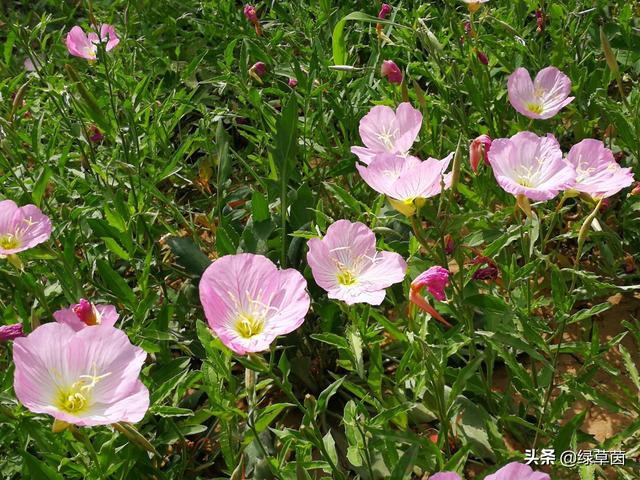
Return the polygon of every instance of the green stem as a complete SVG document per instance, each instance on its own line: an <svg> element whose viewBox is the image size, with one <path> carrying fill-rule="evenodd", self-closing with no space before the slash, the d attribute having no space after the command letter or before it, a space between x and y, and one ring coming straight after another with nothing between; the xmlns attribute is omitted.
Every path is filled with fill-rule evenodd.
<svg viewBox="0 0 640 480"><path fill-rule="evenodd" d="M573 308L573 304L575 300L574 291L577 278L576 273L584 244L588 231L601 206L603 199L600 198L591 214L585 220L580 228L577 251L572 272L572 279L569 291L571 296L571 301L567 311L562 317L558 334L558 344L554 354L552 365L552 373L550 382L545 397L543 405L538 422L533 444L533 448L536 448L540 429L555 385L555 376L559 359L559 355L563 342L563 338L569 311Z"/></svg>

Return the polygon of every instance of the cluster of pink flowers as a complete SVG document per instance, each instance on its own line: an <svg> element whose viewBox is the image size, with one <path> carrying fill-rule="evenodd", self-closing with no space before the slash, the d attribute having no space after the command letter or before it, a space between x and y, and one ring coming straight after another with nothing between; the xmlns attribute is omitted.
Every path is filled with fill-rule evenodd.
<svg viewBox="0 0 640 480"><path fill-rule="evenodd" d="M504 190L516 196L522 196L535 201L551 200L562 191L585 194L595 199L609 197L634 183L633 173L630 168L622 168L615 159L613 152L597 139L585 139L573 146L565 157L554 135L539 136L532 132L522 131L509 138L492 139L486 135L482 135L473 141L470 148L471 169L476 172L482 159L491 167L497 182ZM517 111L531 119L548 119L555 115L575 98L569 96L571 89L571 80L556 67L547 67L540 71L533 82L526 68L520 68L510 75L507 85L509 100Z"/></svg>
<svg viewBox="0 0 640 480"><path fill-rule="evenodd" d="M430 158L423 161L408 153L417 137L422 125L422 114L406 102L399 105L396 111L387 106L375 106L360 121L359 133L365 147L354 146L350 149L360 160L356 167L362 178L371 188L387 197L393 207L408 216L412 216L425 199L437 195L450 184L451 174L444 174L453 156L453 152L442 160Z"/></svg>

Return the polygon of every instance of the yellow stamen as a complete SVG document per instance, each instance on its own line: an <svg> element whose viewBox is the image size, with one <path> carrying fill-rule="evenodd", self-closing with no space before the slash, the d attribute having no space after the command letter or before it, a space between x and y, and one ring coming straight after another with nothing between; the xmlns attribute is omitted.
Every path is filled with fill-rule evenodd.
<svg viewBox="0 0 640 480"><path fill-rule="evenodd" d="M527 110L528 110L533 113L537 114L541 114L543 112L543 108L541 104L537 103L528 103L527 106Z"/></svg>
<svg viewBox="0 0 640 480"><path fill-rule="evenodd" d="M240 314L236 323L236 329L240 336L246 339L248 339L259 334L264 330L265 322L265 318L247 314Z"/></svg>
<svg viewBox="0 0 640 480"><path fill-rule="evenodd" d="M6 234L0 236L0 248L7 250L19 248L21 244L21 240L12 234Z"/></svg>
<svg viewBox="0 0 640 480"><path fill-rule="evenodd" d="M352 271L343 268L337 276L338 283L341 285L346 286L354 285L357 281L355 274Z"/></svg>
<svg viewBox="0 0 640 480"><path fill-rule="evenodd" d="M78 380L67 389L61 389L58 396L58 408L68 413L77 414L87 409L91 403L91 392L95 387L99 381L110 375L110 372L100 376L95 375L95 365L93 375L81 375Z"/></svg>

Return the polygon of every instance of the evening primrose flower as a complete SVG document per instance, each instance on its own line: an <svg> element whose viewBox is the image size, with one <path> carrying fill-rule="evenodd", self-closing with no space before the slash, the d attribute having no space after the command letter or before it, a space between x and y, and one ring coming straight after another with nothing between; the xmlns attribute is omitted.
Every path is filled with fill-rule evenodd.
<svg viewBox="0 0 640 480"><path fill-rule="evenodd" d="M536 472L528 465L516 462L511 462L494 473L485 477L485 480L551 480L549 475L543 472Z"/></svg>
<svg viewBox="0 0 640 480"><path fill-rule="evenodd" d="M272 261L261 255L245 253L234 255L227 255L216 260L205 270L199 285L200 299L209 325L224 344L238 355L267 350L277 336L286 334L296 329L302 324L310 306L310 298L306 290L306 281L300 273L293 269L279 270Z"/></svg>
<svg viewBox="0 0 640 480"><path fill-rule="evenodd" d="M479 165L481 160L484 160L485 165L489 165L488 154L489 150L491 147L492 139L487 135L480 135L472 141L470 148L470 161L471 167L474 173L477 173Z"/></svg>
<svg viewBox="0 0 640 480"><path fill-rule="evenodd" d="M309 250L307 259L316 283L327 292L329 298L343 301L348 305L359 303L367 303L373 305L380 305L385 297L385 289L403 280L407 266L402 256L394 252L376 251L376 236L365 224L358 222L353 223L347 220L340 220L330 225L323 239L311 239L308 243Z"/></svg>
<svg viewBox="0 0 640 480"><path fill-rule="evenodd" d="M34 205L29 204L19 208L16 203L11 200L0 201L0 258L15 254L33 247L44 242L50 237L51 231L51 223L49 218L45 215Z"/></svg>
<svg viewBox="0 0 640 480"><path fill-rule="evenodd" d="M381 74L386 77L389 82L396 84L402 84L403 76L402 72L395 62L391 60L384 60L381 69Z"/></svg>
<svg viewBox="0 0 640 480"><path fill-rule="evenodd" d="M378 153L391 153L405 155L409 152L418 135L422 125L422 114L407 102L402 102L395 111L391 107L379 105L373 107L359 122L359 134L365 147L353 146L350 151L359 157L360 162L368 166Z"/></svg>
<svg viewBox="0 0 640 480"><path fill-rule="evenodd" d="M378 154L368 166L355 165L364 181L374 190L387 196L392 206L405 215L409 216L413 215L418 207L424 203L424 199L429 198L441 193L443 182L445 188L449 188L451 181L451 173L443 174L454 156L453 152L441 161L431 158L423 161L413 156L404 157L392 154Z"/></svg>
<svg viewBox="0 0 640 480"><path fill-rule="evenodd" d="M66 45L68 50L71 55L83 58L91 61L95 61L97 57L98 45L105 42L105 51L110 51L117 46L120 41L112 25L104 24L100 28L100 35L92 31L86 34L80 26L74 26L68 33L66 39Z"/></svg>
<svg viewBox="0 0 640 480"><path fill-rule="evenodd" d="M101 325L114 326L119 317L114 305L95 305L85 299L80 299L79 303L71 306L69 308L58 310L52 314L57 322L66 324L76 331L78 331L89 326Z"/></svg>
<svg viewBox="0 0 640 480"><path fill-rule="evenodd" d="M24 336L22 323L17 323L13 324L0 326L0 341L6 341L13 340L20 337Z"/></svg>
<svg viewBox="0 0 640 480"><path fill-rule="evenodd" d="M144 350L131 344L126 334L121 330L105 325L75 331L67 324L52 322L39 327L26 337L14 340L13 357L15 366L14 389L18 400L31 412L51 415L59 422L84 426L106 425L121 422L135 423L142 419L149 406L149 392L139 379L140 371L146 357Z"/></svg>
<svg viewBox="0 0 640 480"><path fill-rule="evenodd" d="M611 150L605 147L602 141L592 139L585 139L572 147L565 159L573 165L576 171L576 180L571 190L587 194L594 198L604 198L612 196L622 189L630 186L634 180L631 168L623 168L617 163Z"/></svg>
<svg viewBox="0 0 640 480"><path fill-rule="evenodd" d="M547 119L553 117L564 107L573 101L575 97L569 97L571 90L571 81L569 77L555 67L550 66L540 70L532 82L529 72L524 68L518 68L508 77L508 95L511 105L520 113L532 119Z"/></svg>
<svg viewBox="0 0 640 480"><path fill-rule="evenodd" d="M559 191L573 187L576 176L575 168L563 158L559 144L553 135L539 137L533 133L524 131L518 133L509 139L503 138L494 140L488 154L490 164L497 182L504 190L516 196L521 195L535 201L549 200L557 195Z"/></svg>

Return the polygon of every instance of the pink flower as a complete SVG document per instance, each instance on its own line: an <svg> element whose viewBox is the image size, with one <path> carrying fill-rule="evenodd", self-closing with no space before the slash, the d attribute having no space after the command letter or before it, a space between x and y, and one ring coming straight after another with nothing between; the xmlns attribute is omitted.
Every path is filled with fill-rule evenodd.
<svg viewBox="0 0 640 480"><path fill-rule="evenodd" d="M78 304L72 305L71 307L54 312L53 315L57 322L66 324L76 331L78 331L89 326L101 325L114 326L119 317L114 305L94 305L85 299L81 299Z"/></svg>
<svg viewBox="0 0 640 480"><path fill-rule="evenodd" d="M448 283L449 279L449 271L441 266L433 266L414 279L411 284L411 291L419 293L422 288L426 288L429 293L437 300L442 301L446 300L446 295L444 290Z"/></svg>
<svg viewBox="0 0 640 480"><path fill-rule="evenodd" d="M112 25L104 24L100 26L100 35L92 31L86 35L81 27L75 26L71 29L66 38L66 45L70 54L79 57L92 61L96 60L97 56L97 45L101 43L106 43L105 50L110 51L117 46L120 41L116 34L115 29Z"/></svg>
<svg viewBox="0 0 640 480"><path fill-rule="evenodd" d="M69 325L53 322L39 327L25 338L16 339L14 343L13 358L15 365L14 388L18 400L32 412L52 415L56 420L81 426L105 425L120 422L136 423L142 419L149 406L149 393L138 377L147 354L140 348L132 345L124 331L105 325L74 331Z"/></svg>
<svg viewBox="0 0 640 480"><path fill-rule="evenodd" d="M50 237L51 231L51 223L48 217L41 212L35 205L26 205L22 207L18 207L15 202L8 200L0 201L0 258L26 250L46 241Z"/></svg>
<svg viewBox="0 0 640 480"><path fill-rule="evenodd" d="M544 137L539 137L533 133L524 131L518 133L509 139L498 139L493 141L489 153L489 161L498 184L506 191L514 195L522 195L536 201L548 200L556 196L559 191L572 187L576 176L575 170L571 164L563 159L559 144L553 136L549 134Z"/></svg>
<svg viewBox="0 0 640 480"><path fill-rule="evenodd" d="M24 336L22 323L14 323L16 324L6 325L0 326L0 341L6 341L13 340L20 337Z"/></svg>
<svg viewBox="0 0 640 480"><path fill-rule="evenodd" d="M386 77L389 82L392 83L398 84L402 83L403 77L402 71L400 69L393 60L384 60L381 69L381 74Z"/></svg>
<svg viewBox="0 0 640 480"><path fill-rule="evenodd" d="M604 197L609 197L632 184L634 180L631 168L622 168L615 160L612 151L604 146L603 142L593 139L586 139L573 146L566 157L567 161L573 165L576 171L576 180L571 189L580 192L585 193L595 198Z"/></svg>
<svg viewBox="0 0 640 480"><path fill-rule="evenodd" d="M485 477L485 480L551 480L549 475L545 473L533 471L530 466L516 462L511 462L494 473Z"/></svg>
<svg viewBox="0 0 640 480"><path fill-rule="evenodd" d="M289 78L288 82L288 86L292 88L295 88L298 84L298 83L297 79L293 78Z"/></svg>
<svg viewBox="0 0 640 480"><path fill-rule="evenodd" d="M397 253L384 251L376 252L376 239L374 233L365 225L359 222L353 223L347 220L339 220L331 225L323 239L311 239L308 243L309 251L307 257L314 279L319 286L328 292L329 298L343 301L349 305L360 303L375 305L381 304L385 296L385 289L403 280L407 266L403 258Z"/></svg>
<svg viewBox="0 0 640 480"><path fill-rule="evenodd" d="M481 135L472 141L470 148L470 159L471 167L474 173L477 173L481 158L483 159L486 165L489 165L488 154L489 150L491 147L492 142L491 138L487 135Z"/></svg>
<svg viewBox="0 0 640 480"><path fill-rule="evenodd" d="M392 10L392 8L389 4L383 3L379 12L378 17L380 19L385 19Z"/></svg>
<svg viewBox="0 0 640 480"><path fill-rule="evenodd" d="M457 473L453 472L439 472L434 475L430 476L429 475L429 480L462 480L462 479Z"/></svg>
<svg viewBox="0 0 640 480"><path fill-rule="evenodd" d="M396 153L402 155L406 155L418 136L422 123L422 115L419 110L412 107L410 103L406 102L400 104L395 112L389 106L374 106L359 122L359 134L365 147L353 146L350 151L358 156L359 160L367 166L378 153Z"/></svg>
<svg viewBox="0 0 640 480"><path fill-rule="evenodd" d="M452 151L445 159L441 160L430 158L424 161L412 156L404 157L391 154L380 154L367 166L355 165L364 181L374 190L389 197L390 203L403 214L410 216L415 212L415 205L426 199L441 193L443 181L445 188L449 187L451 180L451 174L443 174L454 155Z"/></svg>
<svg viewBox="0 0 640 480"><path fill-rule="evenodd" d="M212 263L205 271L199 285L200 298L209 325L225 345L239 355L267 350L277 336L286 334L298 328L303 322L310 305L310 298L306 290L306 281L300 273L293 269L280 270L267 257L247 253L221 257Z"/></svg>
<svg viewBox="0 0 640 480"><path fill-rule="evenodd" d="M571 102L576 97L569 97L571 90L571 80L563 73L555 67L547 67L539 71L533 83L528 71L524 68L518 68L508 77L508 94L511 105L520 113L532 119L547 119L552 117L560 110Z"/></svg>

